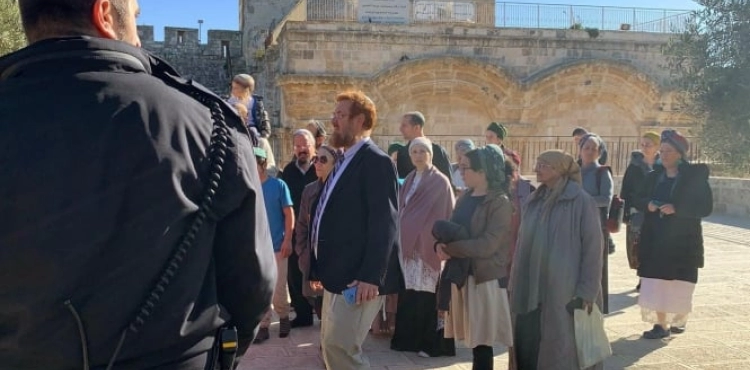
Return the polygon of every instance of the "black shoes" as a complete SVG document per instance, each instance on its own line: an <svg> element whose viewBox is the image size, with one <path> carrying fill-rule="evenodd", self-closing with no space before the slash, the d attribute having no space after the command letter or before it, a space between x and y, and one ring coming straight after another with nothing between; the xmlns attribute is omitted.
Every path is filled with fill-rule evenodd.
<svg viewBox="0 0 750 370"><path fill-rule="evenodd" d="M279 338L286 338L290 335L292 324L289 318L281 318L279 321ZM269 328L260 328L252 344L260 344L264 342L270 338Z"/></svg>
<svg viewBox="0 0 750 370"><path fill-rule="evenodd" d="M289 336L292 326L290 321L289 318L281 318L279 322L279 338L285 338Z"/></svg>
<svg viewBox="0 0 750 370"><path fill-rule="evenodd" d="M670 336L670 331L665 329L661 326L657 324L655 325L654 325L653 329L649 331L645 331L643 334L643 338L648 339L661 339L666 338Z"/></svg>
<svg viewBox="0 0 750 370"><path fill-rule="evenodd" d="M291 328L308 327L313 325L313 322L312 315L310 315L309 319L306 320L301 318L302 317L297 317L293 320L291 320Z"/></svg>
<svg viewBox="0 0 750 370"><path fill-rule="evenodd" d="M670 328L670 332L673 334L680 334L684 333L686 329L685 326L677 327L679 326L671 326Z"/></svg>
<svg viewBox="0 0 750 370"><path fill-rule="evenodd" d="M253 342L253 344L260 344L264 342L270 338L269 329L267 328L260 328Z"/></svg>

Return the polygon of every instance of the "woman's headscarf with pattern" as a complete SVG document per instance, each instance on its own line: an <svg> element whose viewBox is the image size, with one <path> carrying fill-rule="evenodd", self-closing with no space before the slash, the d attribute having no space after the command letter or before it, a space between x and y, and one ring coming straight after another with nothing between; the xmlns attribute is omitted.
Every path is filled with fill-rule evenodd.
<svg viewBox="0 0 750 370"><path fill-rule="evenodd" d="M478 152L481 166L485 173L488 184L488 189L494 191L503 190L507 190L507 175L505 172L505 157L502 149L498 145L490 144L486 146L476 149Z"/></svg>
<svg viewBox="0 0 750 370"><path fill-rule="evenodd" d="M661 143L666 143L670 145L676 149L680 153L683 158L683 160L687 160L687 152L689 149L689 143L685 137L675 130L671 129L667 129L661 132Z"/></svg>

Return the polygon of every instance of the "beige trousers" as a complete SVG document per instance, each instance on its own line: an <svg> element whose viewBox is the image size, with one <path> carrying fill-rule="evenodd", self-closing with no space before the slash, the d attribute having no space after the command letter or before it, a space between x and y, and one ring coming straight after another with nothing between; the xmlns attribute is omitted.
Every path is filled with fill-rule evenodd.
<svg viewBox="0 0 750 370"><path fill-rule="evenodd" d="M272 304L267 311L260 325L261 328L267 328L270 326L272 318L272 314L271 310L275 311L279 318L288 318L290 311L290 297L287 282L288 260L287 258L282 258L280 252L275 252L275 258L278 274L272 300Z"/></svg>
<svg viewBox="0 0 750 370"><path fill-rule="evenodd" d="M350 370L369 369L370 365L362 350L362 345L366 338L372 322L383 304L385 297L380 296L368 302L357 305L349 305L341 294L335 294L325 291L323 296L321 334L321 342L324 362L328 370Z"/></svg>

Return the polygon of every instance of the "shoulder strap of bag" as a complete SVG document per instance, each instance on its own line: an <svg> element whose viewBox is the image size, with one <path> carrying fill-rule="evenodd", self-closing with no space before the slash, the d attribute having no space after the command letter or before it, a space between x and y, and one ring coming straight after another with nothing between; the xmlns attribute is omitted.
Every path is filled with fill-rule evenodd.
<svg viewBox="0 0 750 370"><path fill-rule="evenodd" d="M599 166L597 170L596 180L597 186L597 190L598 192L601 186L601 181L602 173L606 171L610 171L611 173L611 168L608 166Z"/></svg>

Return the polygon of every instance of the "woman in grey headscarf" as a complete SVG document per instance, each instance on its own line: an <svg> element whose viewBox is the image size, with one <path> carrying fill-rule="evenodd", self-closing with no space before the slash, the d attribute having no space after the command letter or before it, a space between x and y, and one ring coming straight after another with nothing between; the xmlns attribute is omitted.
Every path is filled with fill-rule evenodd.
<svg viewBox="0 0 750 370"><path fill-rule="evenodd" d="M475 145L473 141L469 139L461 139L455 142L454 149L457 157L456 159L456 163L451 166L451 180L458 195L466 189L459 167L460 162L462 157L468 152L475 149Z"/></svg>
<svg viewBox="0 0 750 370"><path fill-rule="evenodd" d="M593 199L582 187L580 169L572 156L561 151L546 151L538 157L535 169L540 187L532 194L523 211L518 244L514 258L510 284L511 296L511 308L515 319L514 338L514 357L518 369L532 369L579 370L575 336L573 308L591 309L593 304L601 305L601 285L603 240L599 217L599 212ZM594 369L604 368L600 362Z"/></svg>

